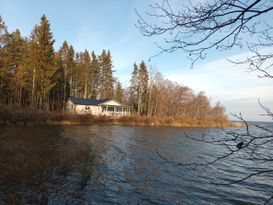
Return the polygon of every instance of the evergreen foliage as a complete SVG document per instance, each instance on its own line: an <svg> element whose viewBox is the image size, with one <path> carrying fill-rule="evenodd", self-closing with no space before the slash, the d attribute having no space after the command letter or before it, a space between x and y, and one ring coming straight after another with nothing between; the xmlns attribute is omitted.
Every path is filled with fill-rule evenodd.
<svg viewBox="0 0 273 205"><path fill-rule="evenodd" d="M90 66L89 77L91 84L91 89L90 94L91 94L90 98L95 98L97 97L99 92L100 76L100 63L94 51L92 51L91 56L91 61Z"/></svg>
<svg viewBox="0 0 273 205"><path fill-rule="evenodd" d="M139 69L136 63L134 63L133 70L130 82L129 93L129 103L132 107L134 112L138 110L138 77Z"/></svg>
<svg viewBox="0 0 273 205"><path fill-rule="evenodd" d="M53 80L53 75L56 73L55 56L53 45L55 41L53 38L53 35L50 30L50 23L46 18L44 14L41 18L40 25L36 25L31 35L29 44L30 44L28 67L33 71L32 76L33 74L33 78L32 95L31 104L39 109L49 110L49 104L50 98L49 94L51 90L55 85L55 83Z"/></svg>
<svg viewBox="0 0 273 205"><path fill-rule="evenodd" d="M100 58L101 73L100 78L100 90L99 97L102 99L108 99L113 98L114 94L114 89L113 87L114 81L112 67L113 67L112 63L112 59L110 51L107 51L103 50L101 55Z"/></svg>
<svg viewBox="0 0 273 205"><path fill-rule="evenodd" d="M139 68L138 81L138 114L141 115L145 115L147 114L148 100L148 82L149 78L147 69L146 65L143 60L140 64Z"/></svg>
<svg viewBox="0 0 273 205"><path fill-rule="evenodd" d="M122 84L118 81L116 80L115 94L114 99L119 102L122 103L124 102L124 89L122 88Z"/></svg>

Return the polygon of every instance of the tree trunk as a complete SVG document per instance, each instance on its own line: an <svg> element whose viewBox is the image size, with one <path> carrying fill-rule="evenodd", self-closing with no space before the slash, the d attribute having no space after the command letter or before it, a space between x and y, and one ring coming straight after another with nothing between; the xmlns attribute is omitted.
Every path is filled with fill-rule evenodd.
<svg viewBox="0 0 273 205"><path fill-rule="evenodd" d="M35 68L33 71L33 76L32 87L32 91L31 104L33 107L34 103L34 99L35 85Z"/></svg>
<svg viewBox="0 0 273 205"><path fill-rule="evenodd" d="M87 82L85 82L84 89L84 97L86 100L87 96Z"/></svg>

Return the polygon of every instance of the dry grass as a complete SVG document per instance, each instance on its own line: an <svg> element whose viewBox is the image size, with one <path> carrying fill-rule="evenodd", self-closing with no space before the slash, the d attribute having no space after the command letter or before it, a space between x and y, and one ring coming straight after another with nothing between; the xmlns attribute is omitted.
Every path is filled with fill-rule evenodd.
<svg viewBox="0 0 273 205"><path fill-rule="evenodd" d="M43 112L35 111L27 109L28 110L19 109L15 110L3 109L4 108L0 109L0 124L13 125L19 125L50 124L80 124L101 123L110 121L112 120L108 117L102 116L96 117L88 114L78 115L68 113L52 112Z"/></svg>
<svg viewBox="0 0 273 205"><path fill-rule="evenodd" d="M151 117L134 115L128 116L117 117L101 116L93 116L89 114L81 114L83 115L66 113L50 112L40 112L29 110L22 110L18 109L14 111L6 109L0 109L0 124L24 125L49 124L59 124L66 125L81 124L85 125L94 124L101 124L99 123L107 124L130 125L140 125L163 126L188 127L223 127L238 126L238 125L228 122L225 120L200 120L188 118L178 117Z"/></svg>
<svg viewBox="0 0 273 205"><path fill-rule="evenodd" d="M152 117L142 116L133 115L129 116L117 117L113 119L113 123L123 125L142 125L159 126L163 126L184 127L228 127L235 126L235 124L228 122L224 120L220 121L221 120L199 120L186 118L178 117Z"/></svg>

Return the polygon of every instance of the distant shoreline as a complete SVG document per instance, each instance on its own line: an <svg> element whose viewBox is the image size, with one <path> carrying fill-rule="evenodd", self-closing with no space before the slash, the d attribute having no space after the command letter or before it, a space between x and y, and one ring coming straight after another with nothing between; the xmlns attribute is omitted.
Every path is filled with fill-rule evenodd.
<svg viewBox="0 0 273 205"><path fill-rule="evenodd" d="M197 128L216 128L233 127L237 127L241 126L241 123L235 123L226 121L206 120L189 119L168 117L153 117L139 116L135 115L118 117L100 116L93 116L89 114L80 115L76 114L67 113L49 112L37 112L33 111L31 112L21 111L13 112L5 110L6 111L0 111L0 125L15 125L22 126L45 125L91 125L98 124L113 125L136 126L172 127Z"/></svg>

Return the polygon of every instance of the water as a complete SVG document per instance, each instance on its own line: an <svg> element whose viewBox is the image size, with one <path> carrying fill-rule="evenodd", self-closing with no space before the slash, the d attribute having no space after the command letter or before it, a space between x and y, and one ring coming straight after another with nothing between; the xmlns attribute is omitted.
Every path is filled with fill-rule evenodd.
<svg viewBox="0 0 273 205"><path fill-rule="evenodd" d="M225 152L224 148L210 144L193 141L185 137L184 133L197 138L204 134L218 138L224 137L224 131L217 129L198 129L164 128L129 126L95 126L44 126L22 127L4 126L0 127L0 204L260 204L273 194L272 182L273 176L269 173L260 177L255 177L237 184L229 185L220 185L243 177L250 173L251 169L259 165L254 162L247 162L235 156L229 159L207 166L179 166L178 163L186 163L197 161L201 163L212 160Z"/></svg>

